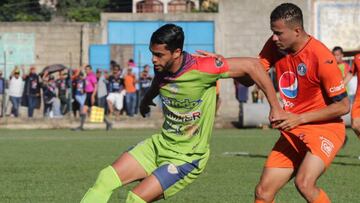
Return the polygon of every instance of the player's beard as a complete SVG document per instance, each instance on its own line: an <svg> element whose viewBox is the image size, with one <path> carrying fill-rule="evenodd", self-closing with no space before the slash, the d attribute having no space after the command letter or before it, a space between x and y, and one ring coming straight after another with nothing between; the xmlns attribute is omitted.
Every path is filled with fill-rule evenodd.
<svg viewBox="0 0 360 203"><path fill-rule="evenodd" d="M157 70L159 72L165 72L163 71L172 72L170 71L174 63L174 62L173 60L169 60L164 66L162 65L157 65L156 71Z"/></svg>

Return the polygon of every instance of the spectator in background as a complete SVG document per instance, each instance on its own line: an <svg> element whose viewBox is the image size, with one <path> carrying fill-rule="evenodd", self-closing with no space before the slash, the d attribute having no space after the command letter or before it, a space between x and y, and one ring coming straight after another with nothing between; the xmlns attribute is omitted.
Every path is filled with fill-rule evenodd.
<svg viewBox="0 0 360 203"><path fill-rule="evenodd" d="M107 87L108 81L107 82L108 76L106 75L108 75L106 70L97 69L96 74L97 81L98 85L97 94L97 106L98 106L105 109L105 112L107 112L107 104L106 100L108 93Z"/></svg>
<svg viewBox="0 0 360 203"><path fill-rule="evenodd" d="M60 101L60 110L62 115L65 115L69 110L68 103L68 94L69 82L67 77L67 73L64 71L60 71L59 73L59 77L56 81L56 85L58 92L58 97Z"/></svg>
<svg viewBox="0 0 360 203"><path fill-rule="evenodd" d="M0 73L0 109L1 109L0 113L0 117L1 117L5 116L2 114L5 114L4 109L5 104L4 106L5 99L4 97L5 89L5 80L3 76L1 75L3 74L1 70Z"/></svg>
<svg viewBox="0 0 360 203"><path fill-rule="evenodd" d="M22 99L22 105L27 106L28 108L28 117L31 118L33 117L34 109L36 108L40 108L41 99L40 96L40 82L38 74L37 75L35 66L30 68L30 73L27 75L23 74L23 79L25 80L25 84L24 91Z"/></svg>
<svg viewBox="0 0 360 203"><path fill-rule="evenodd" d="M128 62L127 66L128 64L128 68L132 68L136 67L135 63L133 59L129 59Z"/></svg>
<svg viewBox="0 0 360 203"><path fill-rule="evenodd" d="M15 67L10 76L9 87L9 95L10 101L12 105L11 111L11 115L18 117L19 115L19 110L21 102L21 98L23 93L24 84L23 80L20 76L20 69L19 71L18 67Z"/></svg>
<svg viewBox="0 0 360 203"><path fill-rule="evenodd" d="M239 118L240 126L243 126L243 104L247 102L248 98L248 87L247 87L243 85L239 82L236 80L234 80L235 90L235 94L236 98L239 103Z"/></svg>
<svg viewBox="0 0 360 203"><path fill-rule="evenodd" d="M153 77L152 77L149 72L150 70L150 66L145 64L144 69L141 73L140 76L139 84L140 82L140 99L141 101L143 97L148 90L150 88Z"/></svg>
<svg viewBox="0 0 360 203"><path fill-rule="evenodd" d="M52 117L51 113L53 106L54 100L56 97L56 84L54 76L50 74L50 75L46 72L45 72L42 78L43 78L42 86L43 92L43 99L44 103L43 116L46 117Z"/></svg>
<svg viewBox="0 0 360 203"><path fill-rule="evenodd" d="M73 91L75 99L79 105L80 108L80 112L83 112L83 110L86 98L86 94L85 90L86 82L84 75L84 74L82 71L77 74L77 79L76 77L73 81L75 87Z"/></svg>
<svg viewBox="0 0 360 203"><path fill-rule="evenodd" d="M114 108L119 111L123 108L123 104L125 93L124 83L124 79L122 78L121 77L121 69L119 65L117 65L113 67L113 71L108 80L109 84L109 94L106 99L107 101L110 117L114 112Z"/></svg>
<svg viewBox="0 0 360 203"><path fill-rule="evenodd" d="M86 118L87 115L90 109L89 108L94 105L96 96L97 88L97 81L95 73L92 71L92 67L90 65L86 65L85 68L86 77L85 78L86 83L85 84L85 91L86 95L85 102L82 109L81 107L80 110L80 126L72 130L84 130L84 128L83 128Z"/></svg>
<svg viewBox="0 0 360 203"><path fill-rule="evenodd" d="M76 117L78 111L80 115L80 113L81 111L79 102L76 99L76 94L77 84L76 82L79 77L81 72L79 68L74 68L70 70L71 72L71 84L72 92L71 90L72 95L71 96L73 101L70 105L72 106L72 110L74 117ZM84 73L83 76L84 78Z"/></svg>
<svg viewBox="0 0 360 203"><path fill-rule="evenodd" d="M136 82L136 77L134 73L133 75L132 68L128 68L127 71L127 73L124 78L124 82L126 93L125 97L126 105L126 109L128 116L133 117L135 113L136 103L136 88L135 86Z"/></svg>
<svg viewBox="0 0 360 203"><path fill-rule="evenodd" d="M91 107L95 104L95 100L98 87L96 76L94 72L93 73L92 68L90 65L86 65L85 68L86 75L85 82L86 80L85 87L86 99L83 107L80 111L80 126L76 128L72 129L76 131L83 130L85 129L83 128L86 118L87 115ZM110 130L112 126L112 125L105 117L104 121L106 124L106 130Z"/></svg>
<svg viewBox="0 0 360 203"><path fill-rule="evenodd" d="M338 66L342 74L342 77L345 78L345 77L350 70L350 68L349 64L343 61L343 58L344 56L342 47L338 46L335 46L332 51L333 55L334 55Z"/></svg>

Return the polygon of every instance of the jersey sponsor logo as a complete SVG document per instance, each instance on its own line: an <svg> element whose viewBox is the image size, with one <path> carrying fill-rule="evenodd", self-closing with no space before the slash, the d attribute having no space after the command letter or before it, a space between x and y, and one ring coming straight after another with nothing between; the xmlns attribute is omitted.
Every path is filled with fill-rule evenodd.
<svg viewBox="0 0 360 203"><path fill-rule="evenodd" d="M279 88L280 90L283 94L285 96L288 98L294 98L297 96L298 90L298 81L296 76L293 72L289 71L285 71L280 77L279 82Z"/></svg>
<svg viewBox="0 0 360 203"><path fill-rule="evenodd" d="M201 103L202 103L202 101L201 99L195 100L191 100L186 98L183 100L178 100L174 98L164 97L166 96L161 96L161 97L163 104L172 107L179 108L192 109L197 106Z"/></svg>
<svg viewBox="0 0 360 203"><path fill-rule="evenodd" d="M328 88L330 89L328 90L332 93L339 91L340 91L345 88L345 86L342 80L340 84L340 85Z"/></svg>
<svg viewBox="0 0 360 203"><path fill-rule="evenodd" d="M295 106L295 104L287 100L283 99L283 103L284 107L289 108L291 108Z"/></svg>
<svg viewBox="0 0 360 203"><path fill-rule="evenodd" d="M328 157L330 157L331 154L333 149L334 149L334 145L331 141L327 139L322 136L320 137L321 143L321 149L323 153L326 153L324 154Z"/></svg>
<svg viewBox="0 0 360 203"><path fill-rule="evenodd" d="M300 76L304 76L306 74L307 68L305 64L304 63L300 63L297 67L297 72Z"/></svg>
<svg viewBox="0 0 360 203"><path fill-rule="evenodd" d="M194 121L201 118L201 113L202 112L198 111L187 113L183 113L173 112L165 109L164 111L166 116L170 119L176 122L185 122Z"/></svg>
<svg viewBox="0 0 360 203"><path fill-rule="evenodd" d="M215 65L217 68L221 68L222 67L224 63L221 59L217 58L215 58Z"/></svg>

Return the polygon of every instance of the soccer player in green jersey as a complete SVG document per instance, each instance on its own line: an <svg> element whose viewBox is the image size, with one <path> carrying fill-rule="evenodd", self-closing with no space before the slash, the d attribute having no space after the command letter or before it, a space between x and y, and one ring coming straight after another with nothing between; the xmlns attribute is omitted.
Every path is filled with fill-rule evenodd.
<svg viewBox="0 0 360 203"><path fill-rule="evenodd" d="M152 100L158 95L160 96L165 120L160 132L139 143L135 147L124 153L111 165L101 170L95 183L88 191L82 199L82 203L106 203L115 189L134 181L141 181L128 194L126 202L151 202L163 198L167 199L194 181L203 171L208 160L210 152L209 143L211 137L215 114L216 98L216 81L221 78L246 78L251 77L255 82L265 93L270 104L271 109L269 117L274 118L279 117L283 112L275 93L272 83L258 60L251 58L231 58L199 57L193 56L183 51L184 35L182 28L173 24L166 24L152 34L150 45L155 72L155 77L149 90L145 95L140 106L140 111L143 116L150 110L149 106L153 104Z"/></svg>

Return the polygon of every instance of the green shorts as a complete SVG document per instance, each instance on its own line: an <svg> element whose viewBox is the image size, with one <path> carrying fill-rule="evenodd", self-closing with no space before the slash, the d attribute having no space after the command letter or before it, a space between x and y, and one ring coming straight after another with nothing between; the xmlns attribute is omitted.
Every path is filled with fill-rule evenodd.
<svg viewBox="0 0 360 203"><path fill-rule="evenodd" d="M160 134L154 134L153 136L139 143L133 148L128 151L144 168L148 175L152 174L156 176L160 183L164 192L164 197L165 199L173 195L184 188L191 183L201 174L205 167L209 157L210 151L208 150L205 154L197 155L199 154L189 155L180 153L164 148L159 141Z"/></svg>

